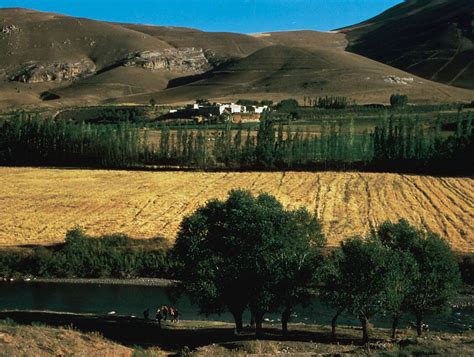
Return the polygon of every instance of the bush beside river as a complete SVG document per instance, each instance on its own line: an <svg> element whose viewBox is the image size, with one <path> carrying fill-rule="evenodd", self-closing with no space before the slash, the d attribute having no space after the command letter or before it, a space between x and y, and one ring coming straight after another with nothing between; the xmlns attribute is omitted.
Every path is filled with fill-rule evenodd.
<svg viewBox="0 0 474 357"><path fill-rule="evenodd" d="M140 277L165 278L170 276L170 264L167 258L167 252L164 244L158 239L150 240L145 243L141 243L122 234L106 235L98 238L94 238L87 235L80 229L73 229L66 234L65 244L54 247L44 247L34 248L31 252L11 251L0 251L0 277L8 278L31 276L47 278L110 278L127 279Z"/></svg>

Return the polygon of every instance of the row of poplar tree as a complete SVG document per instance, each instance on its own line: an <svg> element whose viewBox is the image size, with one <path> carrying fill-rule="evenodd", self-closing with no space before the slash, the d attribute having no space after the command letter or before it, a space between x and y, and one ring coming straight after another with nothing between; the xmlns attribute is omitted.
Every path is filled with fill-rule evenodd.
<svg viewBox="0 0 474 357"><path fill-rule="evenodd" d="M355 122L329 121L322 122L318 133L305 132L301 127L292 127L291 123L276 122L267 114L262 119L257 129L236 127L229 123L221 130L211 130L201 127L180 126L172 130L164 125L157 130L159 139L153 141L149 139L150 130L130 123L111 125L86 124L63 120L45 120L35 117L17 117L0 124L0 163L4 165L39 165L108 167L112 168L141 167L151 165L177 165L191 168L208 169L342 169L350 168L389 171L421 171L428 169L447 170L451 168L466 169L465 165L459 164L471 159L474 154L472 117L459 115L456 131L448 136L441 130L441 124L428 126L422 121L411 117L381 119L373 132L356 133Z"/></svg>

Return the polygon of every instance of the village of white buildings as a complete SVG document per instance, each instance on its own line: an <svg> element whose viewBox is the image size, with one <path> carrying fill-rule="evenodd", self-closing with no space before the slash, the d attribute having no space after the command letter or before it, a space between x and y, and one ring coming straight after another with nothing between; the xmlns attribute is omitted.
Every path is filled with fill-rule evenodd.
<svg viewBox="0 0 474 357"><path fill-rule="evenodd" d="M192 121L196 123L213 122L219 121L223 122L242 123L256 122L260 121L262 113L269 108L267 105L257 106L259 105L242 105L234 103L207 103L197 102L194 104L190 104L184 107L170 110L167 116L169 119L173 119L181 121Z"/></svg>

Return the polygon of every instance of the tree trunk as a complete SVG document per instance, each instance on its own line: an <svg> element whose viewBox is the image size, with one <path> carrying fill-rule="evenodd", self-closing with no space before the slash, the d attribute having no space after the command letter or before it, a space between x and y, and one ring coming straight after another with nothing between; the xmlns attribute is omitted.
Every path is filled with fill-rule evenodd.
<svg viewBox="0 0 474 357"><path fill-rule="evenodd" d="M363 335L362 342L363 340L364 345L366 345L367 346L369 342L369 321L367 317L362 315L358 317L362 325Z"/></svg>
<svg viewBox="0 0 474 357"><path fill-rule="evenodd" d="M262 324L263 326L263 320L264 314L262 313L255 313L254 316L255 316L256 330L256 334L257 336L261 336L263 333L263 329Z"/></svg>
<svg viewBox="0 0 474 357"><path fill-rule="evenodd" d="M292 312L291 307L287 306L284 311L283 311L281 320L282 322L282 331L285 336L288 332L288 323Z"/></svg>
<svg viewBox="0 0 474 357"><path fill-rule="evenodd" d="M335 341L336 338L336 326L337 320L340 315L344 310L344 308L340 308L336 313L335 315L332 319L331 324L332 332L332 336Z"/></svg>
<svg viewBox="0 0 474 357"><path fill-rule="evenodd" d="M254 312L251 312L250 321L250 325L253 330L255 327L256 322L255 321L255 317L253 313Z"/></svg>
<svg viewBox="0 0 474 357"><path fill-rule="evenodd" d="M417 335L420 336L422 335L423 316L422 312L417 312L416 315L416 321Z"/></svg>
<svg viewBox="0 0 474 357"><path fill-rule="evenodd" d="M243 321L242 314L243 316L243 311L234 310L230 312L232 313L235 323L237 332L241 332L243 329Z"/></svg>
<svg viewBox="0 0 474 357"><path fill-rule="evenodd" d="M397 316L393 316L392 325L392 331L391 338L394 339L396 338L397 329L400 317L399 315L395 315Z"/></svg>

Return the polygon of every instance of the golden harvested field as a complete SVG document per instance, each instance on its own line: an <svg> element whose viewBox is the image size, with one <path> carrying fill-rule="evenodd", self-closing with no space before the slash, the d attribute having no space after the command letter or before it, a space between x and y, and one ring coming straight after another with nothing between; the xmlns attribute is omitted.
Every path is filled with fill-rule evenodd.
<svg viewBox="0 0 474 357"><path fill-rule="evenodd" d="M466 252L474 252L474 178L446 178L390 174L324 172L320 173L218 173L156 172L13 168L0 168L0 246L10 246L28 244L48 244L62 241L67 230L77 225L82 226L90 234L122 232L137 238L148 238L163 236L172 241L176 235L181 219L211 198L224 198L229 190L236 188L250 189L254 193L265 191L275 195L288 207L304 206L315 212L322 221L330 245L337 245L344 237L363 233L387 219L394 220L405 218L412 223L429 228L447 238L454 249Z"/></svg>

